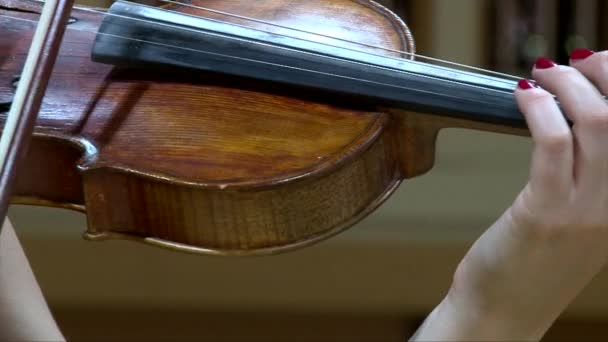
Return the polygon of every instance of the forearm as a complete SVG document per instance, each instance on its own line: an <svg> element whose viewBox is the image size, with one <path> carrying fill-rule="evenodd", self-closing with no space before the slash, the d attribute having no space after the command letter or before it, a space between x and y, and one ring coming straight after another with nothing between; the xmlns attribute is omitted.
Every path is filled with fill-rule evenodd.
<svg viewBox="0 0 608 342"><path fill-rule="evenodd" d="M16 235L10 222L6 219L0 237L0 340L54 341L59 341L64 339L52 316Z"/></svg>
<svg viewBox="0 0 608 342"><path fill-rule="evenodd" d="M478 239L458 266L448 293L442 301L427 318L411 341L539 341L554 322L576 296L601 268L603 256L595 254L604 250L591 238L587 244L583 232L572 230L570 234L561 233L557 235L538 233L538 229L528 228L520 224L514 225L507 214L499 220Z"/></svg>
<svg viewBox="0 0 608 342"><path fill-rule="evenodd" d="M415 335L411 337L410 341L523 341L539 341L551 324L532 325L525 321L524 315L518 316L503 317L500 313L486 312L471 305L463 305L462 300L451 298L449 294L431 313L417 331Z"/></svg>

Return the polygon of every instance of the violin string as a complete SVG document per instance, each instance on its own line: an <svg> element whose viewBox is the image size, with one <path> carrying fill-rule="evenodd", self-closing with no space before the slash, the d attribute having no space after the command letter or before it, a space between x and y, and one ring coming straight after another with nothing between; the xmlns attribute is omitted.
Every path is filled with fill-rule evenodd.
<svg viewBox="0 0 608 342"><path fill-rule="evenodd" d="M361 43L349 40L290 27L252 18L206 8L188 4L183 4L179 2L170 0L159 0L168 3L182 5L193 8L214 13L277 27L321 37L349 43L352 44L365 46L391 52L407 54L421 58L474 70L483 74L476 74L477 77L495 82L504 83L506 87L514 87L516 83L521 77L502 73L457 63L415 54L409 52L384 48L369 44ZM439 70L461 75L467 75L469 74L460 70L426 63L422 63L414 60L401 58L374 53L367 51L341 46L340 48L370 56L374 56L411 64L422 65L430 69ZM254 27L231 23L220 20L208 18L203 18L206 20L241 27L260 32L288 38L293 38L308 42L324 45L330 47L336 47L326 43L269 31ZM165 11L188 16L195 18L201 18L200 16L164 9ZM145 7L156 9L156 7L143 4L139 4L129 1L123 0L123 2L133 3ZM502 79L485 75L483 73L497 75L508 79ZM508 78L516 80L516 81L509 81Z"/></svg>
<svg viewBox="0 0 608 342"><path fill-rule="evenodd" d="M327 59L331 59L360 65L365 67L369 67L418 77L427 79L440 80L449 83L463 85L470 87L505 93L510 93L512 88L516 86L516 82L500 79L492 78L488 78L484 75L478 75L478 77L491 80L498 83L503 83L505 87L508 91L501 90L454 80L449 80L439 77L430 75L426 75L404 70L382 66L371 63L364 63L344 58L338 57L277 45L256 41L224 34L206 31L205 34L233 40L249 42L250 43L288 51L311 55ZM122 15L108 13L88 8L79 8L79 10L123 18L127 20L138 21L155 25L163 26L179 30L190 31L196 33L202 33L197 29L180 26L170 23L165 23L130 17ZM467 75L469 74L452 69L445 69L457 74ZM397 61L409 63L413 62L405 59L396 59ZM437 66L426 64L430 68L438 68ZM174 48L182 48L175 45ZM198 18L195 15L190 17ZM149 8L155 9L153 6Z"/></svg>
<svg viewBox="0 0 608 342"><path fill-rule="evenodd" d="M214 36L232 40L245 42L257 45L303 54L359 65L364 67L368 67L427 79L438 80L448 83L468 86L473 88L487 90L504 93L511 93L511 88L515 87L517 83L510 81L500 79L496 80L493 77L491 80L504 83L505 87L509 88L509 91L485 87L486 86L476 85L456 80L450 80L435 76L422 74L404 70L383 66L371 63L365 63L345 58L327 55L274 44L261 42L219 33L207 31L203 32L197 29L184 27L169 23L161 23L144 19L130 17L122 15L106 13L86 8L81 8L80 10L103 14L146 23L168 27L178 30L182 30ZM401 59L397 59L398 61L409 63L412 61ZM454 73L466 74L456 70L450 69ZM182 48L179 46L167 45L174 48ZM205 52L207 51L193 49L192 51ZM433 69L437 66L427 65ZM479 75L479 77L484 78L484 75ZM128 39L128 37L122 37L120 38ZM308 69L300 69L304 70L313 71ZM143 42L152 42L145 40Z"/></svg>
<svg viewBox="0 0 608 342"><path fill-rule="evenodd" d="M70 26L67 27L74 30L115 37L117 38L162 46L174 49L179 49L222 57L243 60L256 63L270 65L283 68L326 75L330 76L376 84L408 90L414 90L428 93L436 95L446 95L437 92L425 91L418 89L380 82L341 75L294 67L268 62L228 55L216 53L162 43L152 41L121 36L112 34L97 32L94 30L89 30ZM453 81L425 75L421 75L395 69L390 69L378 66L364 64L348 60L343 60L347 62L393 71L430 79L438 80L449 83L505 94L512 94L512 92ZM184 28L169 24L152 22L147 20L106 13L102 11L86 8L78 8L80 10L107 15L111 15L128 19L166 26L178 29L186 29L201 33L197 30ZM23 18L17 18L0 14L0 17L7 17L7 18L37 23L37 21ZM343 61L342 59L308 52L303 52L311 55ZM240 38L236 38L214 33L204 33L219 36L225 38L241 40ZM273 47L278 46L256 42L255 43ZM285 49L299 52L303 51L279 47Z"/></svg>
<svg viewBox="0 0 608 342"><path fill-rule="evenodd" d="M267 25L320 37L327 38L351 44L377 49L382 51L395 53L443 64L454 66L507 78L513 79L518 81L522 77L514 75L464 64L419 54L402 50L388 48L375 45L351 40L302 29L279 24L263 20L231 13L210 8L172 0L159 0L159 1L205 11L243 20ZM377 54L373 54L364 50L349 49L357 52L370 54L383 57L389 57L398 60L403 59ZM262 31L279 35L285 36L287 35L261 30ZM127 0L122 0L125 2L134 3L133 1ZM247 28L259 30L259 29L249 26ZM206 18L205 19L213 20L214 19ZM174 13L175 11L168 10ZM241 25L234 24L238 26L243 26ZM292 36L286 36L293 38ZM446 69L452 71L451 69Z"/></svg>
<svg viewBox="0 0 608 342"><path fill-rule="evenodd" d="M431 64L419 62L407 59L383 55L346 47L340 47L344 49L368 55L385 58L400 62L418 65L422 65L432 70L439 70L449 72L453 74L462 75L466 76L471 74L457 69L453 69ZM191 5L188 6L224 15L233 16L241 19L254 21L292 30L346 42L354 44L365 45L360 43L326 35L319 34L263 21L252 18L235 15L228 13ZM99 13L124 18L128 20L136 20L169 27L189 31L200 32L194 29L190 29L180 26L162 23L108 13L90 8L75 7L80 10ZM204 18L204 19L216 22L242 27L261 32L289 38L295 38L304 41L324 45L330 47L336 47L325 43L286 35L259 29L253 27L240 25L219 20ZM415 56L430 59L487 73L492 73L504 77L518 80L522 77L496 72L489 70L466 65L414 54ZM516 86L516 81L494 77L482 74L475 74L475 76L484 79L497 83L503 83L505 87L512 88ZM200 16L172 11L164 9L165 11L200 19ZM400 53L412 54L408 52L383 48L369 45L378 49ZM146 7L153 9L158 9L157 7L141 4L133 3L139 6ZM160 0L168 3L172 3L187 6L184 4L170 0ZM44 0L34 0L43 4ZM134 3L130 1L123 1L125 2ZM390 69L396 71L399 69ZM367 64L370 66L374 64Z"/></svg>
<svg viewBox="0 0 608 342"><path fill-rule="evenodd" d="M251 21L320 37L327 38L352 44L359 45L391 52L404 54L441 63L481 72L483 74L476 74L477 77L495 82L501 82L512 88L521 77L458 63L430 57L400 50L385 48L369 44L357 42L349 40L286 26L252 18L206 8L189 4L184 4L170 0L159 0L167 3L176 4L214 13ZM421 62L415 60L400 58L342 46L339 47L343 49L371 56L379 57L401 62L406 62L410 64L421 65L432 69L445 71L462 75L467 75L467 73L459 70ZM336 47L327 43L307 39L261 29L255 27L242 25L234 23L230 23L220 20L208 18L203 19L245 28L282 37L298 39L304 41L324 45L330 47ZM197 18L202 17L165 9L165 11ZM491 74L506 78L502 79L485 75L486 74ZM156 7L142 4L137 5L154 9ZM135 2L123 0L123 2L133 3ZM516 81L507 80L512 79Z"/></svg>
<svg viewBox="0 0 608 342"><path fill-rule="evenodd" d="M516 80L511 82L497 78L490 79L495 82L500 81L507 83L510 87L516 85L516 81L520 80L523 76L514 75L455 62L419 54L402 50L388 48L371 44L355 41L311 31L279 24L255 18L213 9L172 0L160 0L158 1L205 11L230 17L293 31L352 44L394 53L402 54L421 59L467 69L487 74L499 76L508 79ZM250 26L246 26L233 23L228 24L289 38L301 39L305 41L330 46L329 44L324 43L264 30ZM399 58L341 46L340 48L373 56L386 58L402 62L407 60L400 58ZM450 72L465 74L457 69L452 69L430 64L417 62L413 59L406 62L416 64L424 64L425 66ZM197 18L201 17L176 11L168 10L162 6L166 11L175 13L188 15ZM207 18L203 18L207 20L223 23L228 22ZM142 4L137 5L153 8L156 7ZM122 0L123 2L134 3L132 0ZM489 79L482 74L477 76L481 78ZM608 96L603 97L608 101ZM35 0L43 2L45 0Z"/></svg>
<svg viewBox="0 0 608 342"><path fill-rule="evenodd" d="M336 74L301 68L268 62L256 60L233 56L209 52L189 48L181 47L183 49L201 53L216 55L216 56L236 59L248 61L290 69L314 73L321 75L334 77L358 81L396 88L406 90L413 90L424 93L435 95L440 95L458 100L463 99L459 96L449 95L442 93L425 90L397 85L374 81ZM106 35L146 43L169 47L171 48L176 47L169 44L154 42L138 39L130 38L112 34L102 33L102 35ZM0 14L0 17L5 17L13 19L36 23L37 21L28 19L12 17ZM95 33L94 31L72 28L72 30ZM483 101L476 100L472 100L473 102L484 103Z"/></svg>

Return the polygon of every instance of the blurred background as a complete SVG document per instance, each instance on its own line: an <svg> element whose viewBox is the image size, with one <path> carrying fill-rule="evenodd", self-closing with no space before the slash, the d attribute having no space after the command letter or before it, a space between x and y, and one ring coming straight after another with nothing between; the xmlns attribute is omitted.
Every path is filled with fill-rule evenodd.
<svg viewBox="0 0 608 342"><path fill-rule="evenodd" d="M442 131L438 142L436 166L427 175L405 182L389 201L364 221L339 236L306 249L278 256L237 259L186 255L124 241L90 242L80 239L86 224L84 215L63 210L14 206L10 214L46 296L66 336L71 340L157 340L254 341L405 341L444 295L449 286L454 269L470 245L509 205L526 181L531 144L527 138L454 129ZM564 62L573 47L608 48L608 42L607 1L597 0L384 0L385 4L404 18L413 31L419 54L526 76L535 58L542 55ZM605 340L608 336L608 274L602 272L569 308L547 335L546 341L567 341L584 336L588 340ZM81 4L107 7L111 2L102 0L81 0Z"/></svg>

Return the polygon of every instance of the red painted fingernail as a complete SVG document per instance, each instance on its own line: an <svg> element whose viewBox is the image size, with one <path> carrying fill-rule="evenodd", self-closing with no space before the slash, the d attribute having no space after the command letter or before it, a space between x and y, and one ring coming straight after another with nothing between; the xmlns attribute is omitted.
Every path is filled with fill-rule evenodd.
<svg viewBox="0 0 608 342"><path fill-rule="evenodd" d="M518 83L518 87L521 89L525 90L534 88L534 86L529 80L525 79L521 79Z"/></svg>
<svg viewBox="0 0 608 342"><path fill-rule="evenodd" d="M556 63L549 59L544 57L541 57L537 59L535 65L537 69L546 69L554 67L557 65Z"/></svg>
<svg viewBox="0 0 608 342"><path fill-rule="evenodd" d="M595 52L591 50L587 49L577 49L573 50L570 56L570 59L573 60L581 60L585 59L590 56L594 54Z"/></svg>

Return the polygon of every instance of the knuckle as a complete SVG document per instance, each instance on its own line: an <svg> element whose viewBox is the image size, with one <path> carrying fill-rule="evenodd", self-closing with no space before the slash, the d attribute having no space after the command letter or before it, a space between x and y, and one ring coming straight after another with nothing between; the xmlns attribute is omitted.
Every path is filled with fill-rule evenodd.
<svg viewBox="0 0 608 342"><path fill-rule="evenodd" d="M559 227L566 222L560 213L561 201L551 197L547 197L539 193L538 187L534 187L529 184L522 192L508 212L511 221L518 227L522 227L524 232L529 235L538 237L542 236L547 237L563 230Z"/></svg>
<svg viewBox="0 0 608 342"><path fill-rule="evenodd" d="M602 130L600 131L608 130L608 109L607 111L591 113L587 113L581 116L579 120L584 127L591 128L595 130Z"/></svg>
<svg viewBox="0 0 608 342"><path fill-rule="evenodd" d="M565 193L560 196L545 196L538 193L537 189L526 187L509 211L511 220L517 227L521 227L527 238L545 241L572 239L595 239L608 236L608 214L605 213L604 206L600 204L593 206L579 204L576 194L571 192Z"/></svg>
<svg viewBox="0 0 608 342"><path fill-rule="evenodd" d="M572 139L570 134L566 133L556 133L554 134L546 135L538 138L537 143L540 147L548 153L555 154L560 154L569 151L572 147Z"/></svg>
<svg viewBox="0 0 608 342"><path fill-rule="evenodd" d="M597 59L598 67L593 69L599 70L600 72L599 74L605 78L608 74L608 51L605 51L605 52L601 54L600 58Z"/></svg>
<svg viewBox="0 0 608 342"><path fill-rule="evenodd" d="M587 86L588 82L585 76L577 69L571 66L563 65L559 65L559 66L548 70L555 69L549 76L548 81L553 84L553 86L559 89L572 88L576 89L577 88L583 89Z"/></svg>
<svg viewBox="0 0 608 342"><path fill-rule="evenodd" d="M583 229L587 229L591 230L593 228L583 228L583 226L588 227L590 226L586 223L577 222L573 218L565 214L560 213L561 210L551 208L543 210L545 211L541 214L537 212L535 216L532 212L528 217L520 218L521 227L525 227L528 237L543 240L551 240L562 239L566 236L571 235L577 231L582 231Z"/></svg>
<svg viewBox="0 0 608 342"><path fill-rule="evenodd" d="M532 93L528 93L525 101L524 106L528 108L540 107L543 108L547 102L555 100L552 95L546 91L539 89Z"/></svg>
<svg viewBox="0 0 608 342"><path fill-rule="evenodd" d="M544 90L541 90L536 92L530 96L530 101L534 102L538 102L549 101L553 100L553 95L548 92Z"/></svg>
<svg viewBox="0 0 608 342"><path fill-rule="evenodd" d="M540 215L529 215L529 216L521 218L516 223L519 227L523 227L524 231L529 239L538 240L554 240L563 237L569 230L569 223Z"/></svg>
<svg viewBox="0 0 608 342"><path fill-rule="evenodd" d="M568 78L570 79L579 78L581 75L580 71L579 71L575 68L571 66L565 65L559 65L559 66L555 68L551 68L553 69L553 74L560 79L563 78Z"/></svg>
<svg viewBox="0 0 608 342"><path fill-rule="evenodd" d="M544 241L561 241L570 240L574 238L581 240L592 238L596 238L599 236L605 236L607 232L608 227L605 223L595 222L583 222L573 219L565 218L561 221L549 219L544 220L540 219L532 221L532 225L527 226L528 237Z"/></svg>
<svg viewBox="0 0 608 342"><path fill-rule="evenodd" d="M536 181L536 186L538 190L546 200L546 210L549 211L551 207L559 207L559 205L566 197L569 190L566 186L563 175L562 177L563 170L555 168L548 168L545 172L541 174L542 179Z"/></svg>

